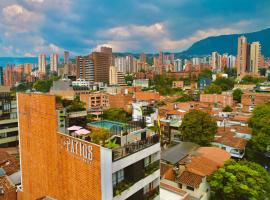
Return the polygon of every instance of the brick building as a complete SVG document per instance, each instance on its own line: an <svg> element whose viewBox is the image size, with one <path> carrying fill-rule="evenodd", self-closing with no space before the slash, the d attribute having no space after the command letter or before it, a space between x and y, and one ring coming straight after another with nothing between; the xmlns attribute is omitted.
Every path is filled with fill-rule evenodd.
<svg viewBox="0 0 270 200"><path fill-rule="evenodd" d="M86 110L88 110L100 108L108 108L109 106L109 95L105 93L99 92L93 92L95 93L84 94L80 94L80 100L86 103Z"/></svg>
<svg viewBox="0 0 270 200"><path fill-rule="evenodd" d="M115 95L109 95L109 104L111 108L122 108L126 110L127 112L131 107L131 105L133 101L133 97L132 94L119 94Z"/></svg>
<svg viewBox="0 0 270 200"><path fill-rule="evenodd" d="M120 141L120 147L109 149L71 135L62 133L58 131L57 117L55 96L43 94L35 94L18 94L19 116L21 168L22 175L21 184L18 191L18 200L44 199L48 198L60 200L114 200L127 199L132 200L149 198L155 192L159 192L159 180L160 172L159 168L160 150L160 144L157 135L153 135L151 131L145 128L136 129L134 128L123 137L121 134L113 135L118 137ZM131 143L133 148L128 148ZM114 122L114 125L120 125Z"/></svg>
<svg viewBox="0 0 270 200"><path fill-rule="evenodd" d="M233 105L233 98L231 94L200 94L200 102L203 102L216 104L220 104L222 107L231 106Z"/></svg>
<svg viewBox="0 0 270 200"><path fill-rule="evenodd" d="M243 106L242 112L252 112L254 108L258 105L265 103L270 102L270 94L268 93L246 93L242 95L241 102Z"/></svg>

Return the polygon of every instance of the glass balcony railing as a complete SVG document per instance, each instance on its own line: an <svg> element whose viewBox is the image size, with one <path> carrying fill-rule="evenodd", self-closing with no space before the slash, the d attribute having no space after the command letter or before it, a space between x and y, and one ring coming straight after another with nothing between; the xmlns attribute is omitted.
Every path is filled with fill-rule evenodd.
<svg viewBox="0 0 270 200"><path fill-rule="evenodd" d="M144 140L137 141L127 145L112 149L112 156L113 161L115 161L132 154L142 150L155 144L159 142L159 135L156 134Z"/></svg>
<svg viewBox="0 0 270 200"><path fill-rule="evenodd" d="M151 190L145 194L144 195L144 200L152 200L156 198L159 194L159 187L155 187L157 188Z"/></svg>
<svg viewBox="0 0 270 200"><path fill-rule="evenodd" d="M154 162L149 164L149 165L145 167L145 177L150 175L159 169L160 169L160 160L158 160Z"/></svg>

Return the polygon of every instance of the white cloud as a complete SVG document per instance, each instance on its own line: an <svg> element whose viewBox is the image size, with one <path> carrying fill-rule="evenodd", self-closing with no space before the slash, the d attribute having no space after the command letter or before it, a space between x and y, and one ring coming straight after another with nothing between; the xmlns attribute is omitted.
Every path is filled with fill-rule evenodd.
<svg viewBox="0 0 270 200"><path fill-rule="evenodd" d="M43 3L45 1L43 0L26 0L26 2L31 3Z"/></svg>
<svg viewBox="0 0 270 200"><path fill-rule="evenodd" d="M145 43L145 48L148 48L158 50L182 50L188 47L195 42L207 37L225 34L231 34L241 32L241 30L235 26L224 28L217 29L213 28L204 30L199 30L190 36L185 38L173 39L165 23L162 23L158 23L150 24L149 26L141 25L134 25L122 26L111 28L107 30L103 30L98 32L98 34L102 34L107 41L105 44L112 46L115 51L121 50L122 51L132 50L136 50L141 45ZM240 25L247 24L242 22L238 24Z"/></svg>
<svg viewBox="0 0 270 200"><path fill-rule="evenodd" d="M12 5L7 6L2 9L2 17L3 15L2 23L6 25L6 29L10 29L12 31L21 32L25 32L37 29L37 28L39 24L42 20L42 16L38 14L28 10L20 5L16 4L12 4Z"/></svg>

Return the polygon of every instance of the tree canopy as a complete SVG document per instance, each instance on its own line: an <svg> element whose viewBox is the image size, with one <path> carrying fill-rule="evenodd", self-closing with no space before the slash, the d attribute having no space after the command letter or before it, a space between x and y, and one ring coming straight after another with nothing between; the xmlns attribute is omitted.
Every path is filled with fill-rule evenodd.
<svg viewBox="0 0 270 200"><path fill-rule="evenodd" d="M180 127L181 134L183 135L184 141L187 141L196 143L200 145L209 145L212 140L213 140L215 135L217 131L217 125L215 120L207 113L202 111L196 110L192 110L184 116L182 123Z"/></svg>
<svg viewBox="0 0 270 200"><path fill-rule="evenodd" d="M39 80L35 82L33 86L33 88L37 91L45 93L49 92L53 82L52 80Z"/></svg>
<svg viewBox="0 0 270 200"><path fill-rule="evenodd" d="M120 108L110 108L106 110L103 113L103 118L109 120L122 122L126 122L128 121L130 117L130 113L126 112L124 109Z"/></svg>
<svg viewBox="0 0 270 200"><path fill-rule="evenodd" d="M241 81L242 84L257 84L265 81L267 79L264 77L254 77L250 75L247 75L243 77Z"/></svg>
<svg viewBox="0 0 270 200"><path fill-rule="evenodd" d="M234 88L234 80L232 78L228 78L220 77L221 78L217 78L214 82L214 84L220 86L222 89L222 91L226 91L230 90Z"/></svg>
<svg viewBox="0 0 270 200"><path fill-rule="evenodd" d="M192 95L188 94L182 94L178 99L177 97L176 102L185 102L192 101L193 100Z"/></svg>
<svg viewBox="0 0 270 200"><path fill-rule="evenodd" d="M207 94L221 94L222 92L222 88L219 86L215 84L211 84L211 85L205 87L204 89L204 93Z"/></svg>
<svg viewBox="0 0 270 200"><path fill-rule="evenodd" d="M212 80L212 71L209 69L206 69L202 70L202 71L199 75L198 79L202 79L206 78Z"/></svg>
<svg viewBox="0 0 270 200"><path fill-rule="evenodd" d="M223 108L223 112L232 112L233 109L229 106L227 104L227 106Z"/></svg>
<svg viewBox="0 0 270 200"><path fill-rule="evenodd" d="M235 89L233 92L233 100L237 101L239 104L241 102L241 98L243 93L241 89L237 88L239 89Z"/></svg>
<svg viewBox="0 0 270 200"><path fill-rule="evenodd" d="M253 162L245 161L241 161L237 162L237 161L231 159L225 163L223 167L220 168L210 176L208 177L208 181L210 185L212 193L212 199L217 200L245 200L270 199L270 178L268 172L261 166Z"/></svg>
<svg viewBox="0 0 270 200"><path fill-rule="evenodd" d="M91 137L91 141L97 144L100 144L105 145L105 141L109 138L109 133L107 129L99 128L100 129L93 130L90 136Z"/></svg>
<svg viewBox="0 0 270 200"><path fill-rule="evenodd" d="M254 110L252 114L252 116L249 122L249 125L252 129L252 137L250 141L251 146L253 150L260 152L266 152L268 144L270 147L270 104L268 103L269 104L264 104L257 106Z"/></svg>

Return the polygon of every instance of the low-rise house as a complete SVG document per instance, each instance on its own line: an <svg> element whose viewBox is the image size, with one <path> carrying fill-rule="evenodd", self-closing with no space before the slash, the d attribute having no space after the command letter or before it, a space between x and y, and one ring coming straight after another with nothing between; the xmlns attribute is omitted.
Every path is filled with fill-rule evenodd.
<svg viewBox="0 0 270 200"><path fill-rule="evenodd" d="M20 181L21 177L19 160L14 156L9 154L2 149L1 148L0 155L0 200L17 200L17 197L16 186L20 184L21 183Z"/></svg>
<svg viewBox="0 0 270 200"><path fill-rule="evenodd" d="M222 107L231 106L233 105L233 99L232 94L200 94L200 102L203 102L215 104L220 104Z"/></svg>
<svg viewBox="0 0 270 200"><path fill-rule="evenodd" d="M157 92L150 92L146 91L144 92L135 92L134 97L136 100L137 101L141 101L156 102L160 100L160 94Z"/></svg>
<svg viewBox="0 0 270 200"><path fill-rule="evenodd" d="M232 130L231 127L223 127L225 128L219 127L218 130L217 135L216 133L213 143L212 141L212 145L216 146L223 149L229 153L230 153L232 157L237 158L243 158L245 153L245 148L247 144L247 140L243 138L238 137Z"/></svg>
<svg viewBox="0 0 270 200"><path fill-rule="evenodd" d="M268 93L246 93L242 95L241 99L242 107L243 105L242 111L245 112L252 112L256 106L265 103L270 102L270 94Z"/></svg>
<svg viewBox="0 0 270 200"><path fill-rule="evenodd" d="M231 157L229 153L219 148L215 147L198 147L194 146L194 147L183 153L178 151L174 151L169 149L162 153L161 170L161 188L163 183L178 191L183 191L182 196L188 193L191 199L210 199L210 187L207 181L207 177L213 173L227 161ZM170 160L166 159L167 156Z"/></svg>

